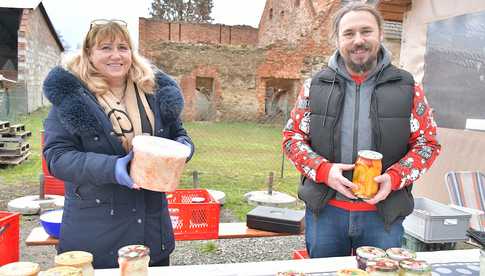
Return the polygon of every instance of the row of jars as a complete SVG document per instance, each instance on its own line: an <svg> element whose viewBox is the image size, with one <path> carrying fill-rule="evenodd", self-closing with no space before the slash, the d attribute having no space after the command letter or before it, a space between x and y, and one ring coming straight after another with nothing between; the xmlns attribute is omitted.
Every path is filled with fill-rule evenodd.
<svg viewBox="0 0 485 276"><path fill-rule="evenodd" d="M426 276L431 275L431 266L426 261L420 260L416 260L416 253L410 250L402 248L390 248L385 251L379 248L367 246L357 248L356 255L358 269L349 269L341 270L336 274L340 276L349 275L359 275L382 276Z"/></svg>
<svg viewBox="0 0 485 276"><path fill-rule="evenodd" d="M0 267L0 276L94 276L94 270L92 265L93 257L92 253L81 251L69 251L55 256L55 263L56 267L41 272L39 264L31 262L14 262ZM120 276L148 276L149 254L149 248L142 245L128 245L119 249L118 254L118 259Z"/></svg>

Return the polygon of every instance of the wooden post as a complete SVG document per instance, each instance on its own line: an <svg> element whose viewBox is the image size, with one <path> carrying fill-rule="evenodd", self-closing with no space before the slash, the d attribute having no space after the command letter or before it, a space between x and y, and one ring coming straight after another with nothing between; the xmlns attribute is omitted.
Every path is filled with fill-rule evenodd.
<svg viewBox="0 0 485 276"><path fill-rule="evenodd" d="M45 180L44 174L41 174L39 178L39 183L40 181L39 186L40 188L39 193L39 199L43 200L44 198L45 200L45 194L44 190Z"/></svg>
<svg viewBox="0 0 485 276"><path fill-rule="evenodd" d="M199 189L200 188L199 175L199 174L195 169L192 174L193 176L193 185L195 189Z"/></svg>
<svg viewBox="0 0 485 276"><path fill-rule="evenodd" d="M271 195L272 195L273 187L274 176L274 172L271 171L269 174L268 179L268 194Z"/></svg>

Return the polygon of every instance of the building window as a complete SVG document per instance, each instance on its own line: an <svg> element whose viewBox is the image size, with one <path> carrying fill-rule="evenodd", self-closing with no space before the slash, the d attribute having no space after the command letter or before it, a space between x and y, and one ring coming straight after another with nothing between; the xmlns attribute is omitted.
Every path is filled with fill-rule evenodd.
<svg viewBox="0 0 485 276"><path fill-rule="evenodd" d="M300 5L300 0L295 0L294 3L294 5L295 7L299 7Z"/></svg>
<svg viewBox="0 0 485 276"><path fill-rule="evenodd" d="M280 13L281 16L283 17L285 13L283 9Z"/></svg>
<svg viewBox="0 0 485 276"><path fill-rule="evenodd" d="M273 17L273 11L272 7L269 11L269 19L271 20Z"/></svg>

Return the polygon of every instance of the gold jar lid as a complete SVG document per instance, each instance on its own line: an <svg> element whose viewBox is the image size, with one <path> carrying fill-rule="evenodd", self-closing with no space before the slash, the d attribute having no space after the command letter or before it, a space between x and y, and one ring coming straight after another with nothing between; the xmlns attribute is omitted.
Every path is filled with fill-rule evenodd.
<svg viewBox="0 0 485 276"><path fill-rule="evenodd" d="M10 263L0 267L0 275L5 276L25 276L36 275L40 270L40 265L36 263L30 262L13 262L15 263Z"/></svg>
<svg viewBox="0 0 485 276"><path fill-rule="evenodd" d="M91 253L83 251L68 251L55 256L55 264L58 266L81 266L92 262L93 260L93 256Z"/></svg>
<svg viewBox="0 0 485 276"><path fill-rule="evenodd" d="M150 251L149 248L143 245L128 245L123 247L118 250L118 256L122 258L128 259L132 259L139 258L149 255Z"/></svg>
<svg viewBox="0 0 485 276"><path fill-rule="evenodd" d="M367 265L366 270L368 272L380 271L381 272L394 272L399 270L399 266L398 262L388 258L377 258L367 261Z"/></svg>
<svg viewBox="0 0 485 276"><path fill-rule="evenodd" d="M59 266L47 270L40 273L39 276L82 276L82 269L80 268L68 266Z"/></svg>

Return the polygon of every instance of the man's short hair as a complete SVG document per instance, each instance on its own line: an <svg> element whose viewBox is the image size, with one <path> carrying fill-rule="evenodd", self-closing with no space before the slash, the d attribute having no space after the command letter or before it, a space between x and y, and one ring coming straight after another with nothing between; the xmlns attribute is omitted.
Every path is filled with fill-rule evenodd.
<svg viewBox="0 0 485 276"><path fill-rule="evenodd" d="M383 19L380 13L373 5L365 4L361 2L350 2L350 3L339 9L334 15L332 19L332 26L331 39L338 39L338 34L341 18L346 14L352 11L365 11L371 13L375 18L377 22L380 33L382 33L383 27Z"/></svg>

